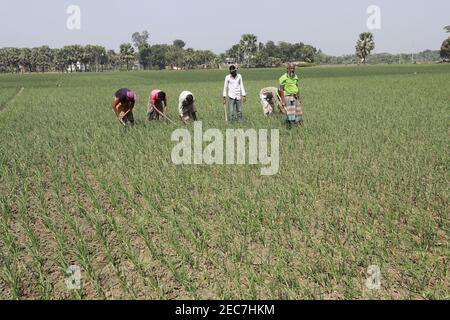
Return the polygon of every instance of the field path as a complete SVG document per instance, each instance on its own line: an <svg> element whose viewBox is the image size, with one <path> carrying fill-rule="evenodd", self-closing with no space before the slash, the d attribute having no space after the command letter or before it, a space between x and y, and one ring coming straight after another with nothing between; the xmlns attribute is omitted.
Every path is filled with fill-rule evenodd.
<svg viewBox="0 0 450 320"><path fill-rule="evenodd" d="M20 96L24 90L24 87L21 87L17 93L4 103L5 104L0 105L0 112L4 112L9 104L13 103L14 102L16 98Z"/></svg>

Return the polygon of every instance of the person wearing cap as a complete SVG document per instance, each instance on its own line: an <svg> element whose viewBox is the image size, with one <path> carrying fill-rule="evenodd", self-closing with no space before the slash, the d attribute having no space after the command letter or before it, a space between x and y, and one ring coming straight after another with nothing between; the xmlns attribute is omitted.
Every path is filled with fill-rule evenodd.
<svg viewBox="0 0 450 320"><path fill-rule="evenodd" d="M115 98L112 104L112 110L115 114L119 122L124 125L128 123L134 124L133 110L137 97L134 91L127 88L122 88L117 90L115 94Z"/></svg>
<svg viewBox="0 0 450 320"><path fill-rule="evenodd" d="M159 89L155 89L150 92L149 98L147 106L147 118L149 121L152 120L158 120L163 117L161 114L167 115L167 98L166 93Z"/></svg>
<svg viewBox="0 0 450 320"><path fill-rule="evenodd" d="M273 114L277 108L280 112L281 113L285 113L285 111L282 107L282 103L281 98L278 92L278 88L274 87L268 87L261 89L261 90L259 94L260 98L260 102L263 108L263 111L266 116Z"/></svg>
<svg viewBox="0 0 450 320"><path fill-rule="evenodd" d="M299 124L304 127L303 113L301 105L302 103L301 98L299 94L299 79L295 71L295 65L292 63L287 63L287 72L279 78L279 85L280 83L279 91L283 107L286 111L286 121L290 129L293 124Z"/></svg>
<svg viewBox="0 0 450 320"><path fill-rule="evenodd" d="M224 105L227 104L227 121L231 123L234 110L236 110L238 120L241 124L243 120L242 109L242 102L245 102L246 96L246 92L244 86L243 80L241 75L237 73L237 67L234 65L230 65L229 70L230 74L225 77L224 87L223 92L223 99Z"/></svg>
<svg viewBox="0 0 450 320"><path fill-rule="evenodd" d="M186 123L190 121L197 121L197 117L196 113L197 113L194 103L195 102L195 98L191 92L189 91L184 91L180 94L179 99L179 113L180 117L184 123Z"/></svg>

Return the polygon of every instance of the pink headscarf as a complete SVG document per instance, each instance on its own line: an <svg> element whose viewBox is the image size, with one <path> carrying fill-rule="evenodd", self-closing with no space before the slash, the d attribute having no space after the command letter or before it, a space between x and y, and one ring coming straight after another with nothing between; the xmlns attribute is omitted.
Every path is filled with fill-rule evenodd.
<svg viewBox="0 0 450 320"><path fill-rule="evenodd" d="M127 92L127 96L130 100L135 101L137 100L137 96L135 92L130 90L130 91Z"/></svg>

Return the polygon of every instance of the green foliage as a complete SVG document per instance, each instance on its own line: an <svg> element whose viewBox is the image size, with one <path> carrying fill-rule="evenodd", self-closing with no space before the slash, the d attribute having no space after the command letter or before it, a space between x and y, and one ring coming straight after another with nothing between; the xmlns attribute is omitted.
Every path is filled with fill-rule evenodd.
<svg viewBox="0 0 450 320"><path fill-rule="evenodd" d="M148 45L149 33L148 31L143 31L142 33L136 32L132 34L132 41L135 49L138 50L147 45Z"/></svg>
<svg viewBox="0 0 450 320"><path fill-rule="evenodd" d="M177 39L173 41L173 46L179 49L183 49L184 48L186 44L183 40Z"/></svg>
<svg viewBox="0 0 450 320"><path fill-rule="evenodd" d="M226 57L230 58L239 64L243 64L248 67L277 67L286 62L301 62L312 63L317 62L319 51L312 46L301 43L296 43L292 44L287 42L279 42L277 46L273 41L268 41L265 45L262 43L257 44L257 36L246 34L248 35L243 35L240 43L232 46L226 53Z"/></svg>
<svg viewBox="0 0 450 320"><path fill-rule="evenodd" d="M450 59L450 37L443 41L443 42L441 46L440 55L442 59L449 61Z"/></svg>
<svg viewBox="0 0 450 320"><path fill-rule="evenodd" d="M242 52L245 64L246 64L248 68L250 66L250 62L253 58L257 51L257 38L258 37L253 34L243 34L241 38L239 45L240 51Z"/></svg>
<svg viewBox="0 0 450 320"><path fill-rule="evenodd" d="M358 42L356 55L346 55L338 57L330 56L310 45L302 43L291 43L282 41L277 44L272 40L265 43L258 42L257 36L253 34L243 34L239 43L234 45L224 53L217 55L208 50L195 50L191 48L185 49L186 43L180 39L174 40L172 45L162 44L148 44L149 35L148 31L133 33L131 38L133 45L129 43L122 44L119 54L113 51L97 45L71 45L58 49L52 49L47 46L43 46L36 48L0 48L0 72L21 72L54 71L65 72L119 70L180 68L184 69L217 68L226 63L235 63L249 67L278 67L287 62L297 62L310 65L325 64L353 64L358 60L364 63L378 64L409 63L408 54L393 55L386 52L369 56L374 47L373 36L369 33L362 33ZM415 55L414 60L418 62L438 62L440 51L427 50ZM445 60L447 55L444 41L442 55Z"/></svg>
<svg viewBox="0 0 450 320"><path fill-rule="evenodd" d="M134 53L135 53L134 49L130 43L125 43L120 45L120 51L119 55L122 62L126 64L126 70L130 70L132 66L132 62L134 61L135 57Z"/></svg>
<svg viewBox="0 0 450 320"><path fill-rule="evenodd" d="M356 55L360 60L361 63L365 64L367 58L375 47L375 44L373 34L370 32L365 32L360 34L355 49L356 47Z"/></svg>

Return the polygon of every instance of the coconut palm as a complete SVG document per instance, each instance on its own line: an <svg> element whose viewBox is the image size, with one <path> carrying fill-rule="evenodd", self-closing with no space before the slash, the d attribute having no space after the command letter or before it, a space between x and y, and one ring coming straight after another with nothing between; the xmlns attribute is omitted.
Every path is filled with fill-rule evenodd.
<svg viewBox="0 0 450 320"><path fill-rule="evenodd" d="M371 52L375 47L374 37L372 33L370 32L365 32L360 34L355 49L356 47L356 54L358 58L359 58L361 63L365 64L366 62L367 56L369 56Z"/></svg>
<svg viewBox="0 0 450 320"><path fill-rule="evenodd" d="M257 51L257 36L252 34L243 34L241 38L239 46L242 53L243 53L245 63L249 68L250 62L251 60L256 53Z"/></svg>

